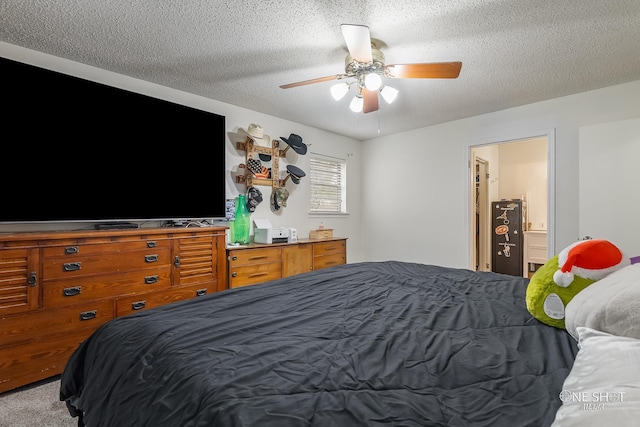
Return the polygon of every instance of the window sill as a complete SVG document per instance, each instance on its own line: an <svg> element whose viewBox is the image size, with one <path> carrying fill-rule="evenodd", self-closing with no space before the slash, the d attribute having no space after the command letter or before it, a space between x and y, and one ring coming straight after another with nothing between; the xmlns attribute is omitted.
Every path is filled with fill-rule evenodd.
<svg viewBox="0 0 640 427"><path fill-rule="evenodd" d="M351 215L347 212L308 212L309 217L327 217L346 216L344 217Z"/></svg>

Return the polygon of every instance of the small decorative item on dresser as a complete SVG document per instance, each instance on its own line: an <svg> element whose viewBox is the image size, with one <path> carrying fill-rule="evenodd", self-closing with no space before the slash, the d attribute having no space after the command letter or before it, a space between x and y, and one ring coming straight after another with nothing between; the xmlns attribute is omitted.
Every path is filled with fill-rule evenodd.
<svg viewBox="0 0 640 427"><path fill-rule="evenodd" d="M239 194L237 198L234 225L234 242L243 245L250 243L250 215L246 205L246 196L243 194Z"/></svg>
<svg viewBox="0 0 640 427"><path fill-rule="evenodd" d="M333 238L333 229L328 229L322 228L324 229L311 230L309 234L309 238L312 239L329 239Z"/></svg>

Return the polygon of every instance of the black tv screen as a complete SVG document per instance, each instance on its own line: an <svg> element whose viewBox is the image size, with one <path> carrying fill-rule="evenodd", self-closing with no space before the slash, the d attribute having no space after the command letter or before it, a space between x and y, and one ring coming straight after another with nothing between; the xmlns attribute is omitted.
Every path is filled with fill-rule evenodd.
<svg viewBox="0 0 640 427"><path fill-rule="evenodd" d="M1 76L7 89L2 93L4 133L3 150L3 182L1 196L0 223L93 221L199 220L225 218L225 120L224 116L0 57Z"/></svg>

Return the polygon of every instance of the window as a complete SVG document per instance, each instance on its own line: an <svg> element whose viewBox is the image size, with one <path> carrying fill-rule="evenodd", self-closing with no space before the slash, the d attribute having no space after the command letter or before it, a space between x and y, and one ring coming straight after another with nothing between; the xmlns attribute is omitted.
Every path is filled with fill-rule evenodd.
<svg viewBox="0 0 640 427"><path fill-rule="evenodd" d="M310 213L347 213L346 208L346 164L345 160L312 153L310 160Z"/></svg>

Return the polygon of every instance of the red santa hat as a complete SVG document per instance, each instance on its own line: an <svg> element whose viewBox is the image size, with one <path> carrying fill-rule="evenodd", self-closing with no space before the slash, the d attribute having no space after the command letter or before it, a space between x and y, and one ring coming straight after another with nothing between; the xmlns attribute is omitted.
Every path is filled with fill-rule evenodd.
<svg viewBox="0 0 640 427"><path fill-rule="evenodd" d="M553 279L560 287L568 287L573 281L575 275L592 280L599 280L616 270L629 263L629 261L617 247L609 241L600 239L587 240L579 241L569 246L560 252L558 256L558 263L560 267L554 274Z"/></svg>

